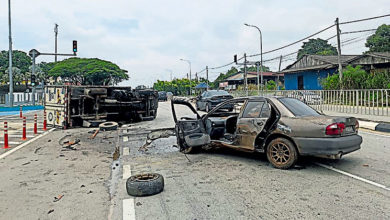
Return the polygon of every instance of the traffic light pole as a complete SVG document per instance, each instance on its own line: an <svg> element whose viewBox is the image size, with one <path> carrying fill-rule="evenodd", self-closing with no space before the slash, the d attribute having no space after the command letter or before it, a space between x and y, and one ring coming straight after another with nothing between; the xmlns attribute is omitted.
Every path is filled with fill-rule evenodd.
<svg viewBox="0 0 390 220"><path fill-rule="evenodd" d="M33 63L32 68L32 74L31 79L32 79L34 79L34 82L31 80L32 86L32 104L35 105L35 95L36 91L35 78L35 74L36 58L37 57L40 55L60 56L77 56L76 51L77 53L77 47L75 52L75 48L73 54L68 54L50 53L41 53L39 52L35 49L30 50L29 53L29 54L32 58Z"/></svg>

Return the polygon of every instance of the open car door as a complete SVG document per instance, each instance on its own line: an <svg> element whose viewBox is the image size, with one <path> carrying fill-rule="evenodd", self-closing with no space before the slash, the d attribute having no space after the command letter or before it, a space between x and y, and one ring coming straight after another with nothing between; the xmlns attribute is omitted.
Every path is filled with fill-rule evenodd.
<svg viewBox="0 0 390 220"><path fill-rule="evenodd" d="M173 118L175 122L175 132L177 137L177 141L181 151L185 151L187 149L191 149L194 147L198 147L206 145L210 143L210 135L206 131L204 122L198 113L194 108L191 103L180 99L176 99L171 101L171 106L172 110ZM177 117L175 105L183 105L189 108L195 115L195 117L181 117L179 120Z"/></svg>

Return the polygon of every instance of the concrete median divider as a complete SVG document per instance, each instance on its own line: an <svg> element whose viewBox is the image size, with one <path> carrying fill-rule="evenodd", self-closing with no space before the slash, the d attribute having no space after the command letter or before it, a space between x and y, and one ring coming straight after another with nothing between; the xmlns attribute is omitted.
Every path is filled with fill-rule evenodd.
<svg viewBox="0 0 390 220"><path fill-rule="evenodd" d="M366 129L390 133L390 123L385 123L375 122L369 121L359 120L359 126Z"/></svg>

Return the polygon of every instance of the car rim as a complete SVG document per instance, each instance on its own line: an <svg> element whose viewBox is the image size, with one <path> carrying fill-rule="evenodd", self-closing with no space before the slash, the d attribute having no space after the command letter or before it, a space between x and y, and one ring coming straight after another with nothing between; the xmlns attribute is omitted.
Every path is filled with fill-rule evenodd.
<svg viewBox="0 0 390 220"><path fill-rule="evenodd" d="M277 164L284 164L288 162L291 156L290 155L290 151L289 147L285 144L281 142L277 142L271 146L271 157L273 161Z"/></svg>

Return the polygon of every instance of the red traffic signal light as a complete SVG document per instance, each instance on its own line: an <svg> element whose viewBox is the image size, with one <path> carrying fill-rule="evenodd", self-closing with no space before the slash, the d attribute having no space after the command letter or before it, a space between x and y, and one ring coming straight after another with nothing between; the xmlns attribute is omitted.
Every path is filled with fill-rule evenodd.
<svg viewBox="0 0 390 220"><path fill-rule="evenodd" d="M73 52L76 53L77 51L77 41L75 40L73 40Z"/></svg>
<svg viewBox="0 0 390 220"><path fill-rule="evenodd" d="M234 55L234 61L237 65L237 55Z"/></svg>

